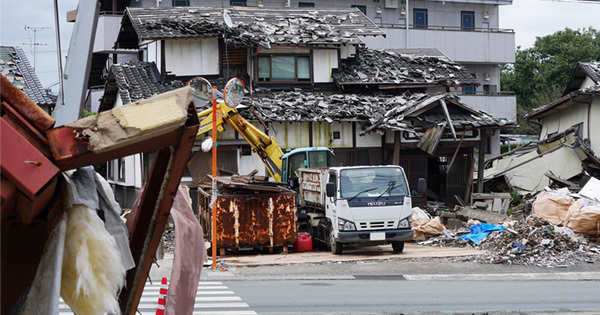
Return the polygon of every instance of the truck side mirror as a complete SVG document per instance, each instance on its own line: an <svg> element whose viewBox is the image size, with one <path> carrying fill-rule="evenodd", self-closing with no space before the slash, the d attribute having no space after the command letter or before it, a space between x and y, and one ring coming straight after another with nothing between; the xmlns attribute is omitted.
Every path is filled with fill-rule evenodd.
<svg viewBox="0 0 600 315"><path fill-rule="evenodd" d="M423 178L419 178L418 183L418 195L420 196L425 192L426 188L426 180Z"/></svg>
<svg viewBox="0 0 600 315"><path fill-rule="evenodd" d="M335 188L334 183L330 182L326 184L326 196L329 197L334 197L335 195Z"/></svg>

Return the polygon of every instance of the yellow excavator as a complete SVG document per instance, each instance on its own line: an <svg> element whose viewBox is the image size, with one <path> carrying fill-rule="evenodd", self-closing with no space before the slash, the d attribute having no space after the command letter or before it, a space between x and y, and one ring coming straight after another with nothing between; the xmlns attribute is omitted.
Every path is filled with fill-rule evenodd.
<svg viewBox="0 0 600 315"><path fill-rule="evenodd" d="M219 102L216 106L216 126L219 133L224 130L223 126L224 122L235 129L246 141L255 153L259 155L271 176L278 182L288 182L292 180L297 180L297 168L328 167L332 165L332 154L330 149L324 147L306 148L298 148L284 154L277 141L243 118L236 109L241 103L245 87L241 80L233 77L225 86L222 96L224 102ZM191 86L195 105L201 110L198 114L200 121L200 125L197 135L198 137L212 130L213 126L213 106L205 107L213 102L212 101L220 96L217 90L213 89L209 81L197 76L186 83ZM213 145L210 141L206 151Z"/></svg>

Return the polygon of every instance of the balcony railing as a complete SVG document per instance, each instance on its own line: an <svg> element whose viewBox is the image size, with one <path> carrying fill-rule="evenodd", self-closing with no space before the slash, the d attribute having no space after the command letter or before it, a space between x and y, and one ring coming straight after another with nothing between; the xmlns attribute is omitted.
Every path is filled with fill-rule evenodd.
<svg viewBox="0 0 600 315"><path fill-rule="evenodd" d="M460 26L445 26L429 25L425 26L419 25L409 24L409 29L428 30L433 30L456 31L481 32L504 33L514 33L514 29L492 28L486 28L474 27L464 28ZM407 24L382 23L378 23L377 26L381 28L386 28L405 29Z"/></svg>
<svg viewBox="0 0 600 315"><path fill-rule="evenodd" d="M452 91L452 93L462 96L516 96L515 92L509 91L494 92L482 91L464 92L460 90L456 91Z"/></svg>

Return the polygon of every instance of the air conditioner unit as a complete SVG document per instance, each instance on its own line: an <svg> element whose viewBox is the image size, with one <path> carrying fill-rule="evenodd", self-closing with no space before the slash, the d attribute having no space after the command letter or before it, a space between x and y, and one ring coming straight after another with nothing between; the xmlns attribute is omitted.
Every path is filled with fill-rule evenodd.
<svg viewBox="0 0 600 315"><path fill-rule="evenodd" d="M399 1L397 0L385 0L385 8L388 9L397 9L399 6Z"/></svg>

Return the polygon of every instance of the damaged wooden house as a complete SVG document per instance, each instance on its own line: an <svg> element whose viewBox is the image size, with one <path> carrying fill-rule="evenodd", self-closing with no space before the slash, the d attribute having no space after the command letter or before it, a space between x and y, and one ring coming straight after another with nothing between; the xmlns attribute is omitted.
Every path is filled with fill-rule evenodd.
<svg viewBox="0 0 600 315"><path fill-rule="evenodd" d="M589 176L600 177L600 162L596 156L600 149L600 138L596 139L600 134L600 127L596 123L600 118L600 98L597 97L600 92L600 63L596 62L578 63L569 81L562 97L551 103L538 108L524 116L529 120L539 123L541 127L539 140L497 157L490 160L483 179L490 190L506 189L512 187L524 193L537 193L553 183L561 187L567 187L572 190L579 190Z"/></svg>
<svg viewBox="0 0 600 315"><path fill-rule="evenodd" d="M283 149L324 146L332 148L336 165L365 165L396 164L405 167L411 185L416 187L418 178L427 178L429 198L455 204L455 196L467 199L471 191L475 147L485 150L485 135L488 131L511 126L511 122L468 107L449 91L453 88L477 85L477 81L461 66L442 56L409 55L399 51L365 49L360 37L384 35L382 31L357 9L282 10L238 8L227 9L225 17L221 8L187 7L183 8L129 8L125 13L116 44L119 49L140 49L141 62L113 66L101 106L104 110L145 97L146 91L168 86L177 87L195 76L203 76L219 87L229 78L236 77L243 79L249 92L240 113L277 140ZM218 135L218 169L246 175L256 168L265 175L264 164L245 141L230 128ZM132 157L130 163L116 162L108 169L114 185L129 186L134 192L137 180L127 180L127 175L142 176L143 172L130 171L130 167L146 165L143 157Z"/></svg>

